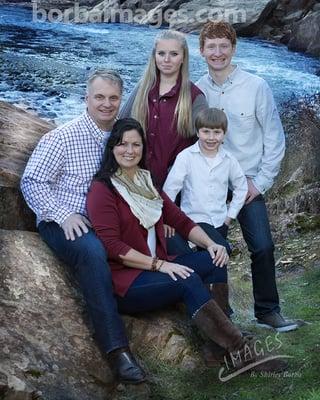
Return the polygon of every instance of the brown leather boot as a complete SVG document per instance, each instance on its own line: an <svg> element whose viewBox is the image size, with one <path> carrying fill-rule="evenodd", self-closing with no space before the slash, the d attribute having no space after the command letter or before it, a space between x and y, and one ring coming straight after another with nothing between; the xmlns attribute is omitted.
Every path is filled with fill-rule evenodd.
<svg viewBox="0 0 320 400"><path fill-rule="evenodd" d="M240 331L225 315L215 300L213 298L203 305L196 313L193 318L196 325L200 330L203 333L214 342L225 349L229 352L232 352L239 349L244 346L245 342Z"/></svg>
<svg viewBox="0 0 320 400"><path fill-rule="evenodd" d="M218 305L216 301L212 299L203 305L196 313L193 317L194 322L201 332L211 339L215 343L225 349L230 354L230 359L234 359L233 355L237 354L237 362L232 364L235 369L240 369L247 365L264 359L265 357L256 354L254 350L254 340L246 341L239 330L225 315ZM275 359L258 367L254 370L275 371L285 370L286 364L283 360Z"/></svg>
<svg viewBox="0 0 320 400"><path fill-rule="evenodd" d="M227 353L225 349L206 337L204 343L201 348L204 360L206 366L210 368L215 367L219 365L224 361L224 357ZM207 285L210 292L212 296L226 316L229 317L232 312L232 310L229 304L229 288L228 283L212 283Z"/></svg>
<svg viewBox="0 0 320 400"><path fill-rule="evenodd" d="M212 295L212 296L224 313L229 317L230 315L230 310L232 314L232 310L229 303L229 288L228 283L213 283L209 285L209 290Z"/></svg>

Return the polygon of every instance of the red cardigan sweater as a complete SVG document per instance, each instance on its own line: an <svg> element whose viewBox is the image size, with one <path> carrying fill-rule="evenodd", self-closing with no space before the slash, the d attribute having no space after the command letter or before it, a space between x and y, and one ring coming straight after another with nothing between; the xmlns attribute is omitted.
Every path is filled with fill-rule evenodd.
<svg viewBox="0 0 320 400"><path fill-rule="evenodd" d="M115 293L121 296L124 296L132 283L143 270L141 269L128 267L123 265L120 255L126 255L131 248L146 255L151 255L147 242L148 233L131 211L129 206L116 189L112 190L103 183L98 181L94 181L91 186L87 196L87 211L95 232L106 248L111 269L114 288ZM164 192L160 192L163 200L162 216L155 226L157 242L156 243L156 254L160 259L171 260L175 257L168 256L166 248L166 243L163 225L165 223L173 227L185 238L187 238L191 229L197 225L185 215L168 197Z"/></svg>

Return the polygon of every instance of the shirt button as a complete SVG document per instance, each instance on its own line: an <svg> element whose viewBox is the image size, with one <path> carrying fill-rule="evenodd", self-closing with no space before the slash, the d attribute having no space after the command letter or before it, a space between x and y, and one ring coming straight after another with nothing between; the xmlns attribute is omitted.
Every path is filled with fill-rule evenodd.
<svg viewBox="0 0 320 400"><path fill-rule="evenodd" d="M224 108L221 108L222 111L224 111Z"/></svg>
<svg viewBox="0 0 320 400"><path fill-rule="evenodd" d="M166 102L166 99L163 99L163 102Z"/></svg>
<svg viewBox="0 0 320 400"><path fill-rule="evenodd" d="M153 102L156 102L158 100L154 99L153 98Z"/></svg>
<svg viewBox="0 0 320 400"><path fill-rule="evenodd" d="M154 119L157 119L159 117L156 115L154 115Z"/></svg>
<svg viewBox="0 0 320 400"><path fill-rule="evenodd" d="M222 91L221 94L224 94L224 91Z"/></svg>
<svg viewBox="0 0 320 400"><path fill-rule="evenodd" d="M155 133L151 132L150 135L151 136L155 136Z"/></svg>

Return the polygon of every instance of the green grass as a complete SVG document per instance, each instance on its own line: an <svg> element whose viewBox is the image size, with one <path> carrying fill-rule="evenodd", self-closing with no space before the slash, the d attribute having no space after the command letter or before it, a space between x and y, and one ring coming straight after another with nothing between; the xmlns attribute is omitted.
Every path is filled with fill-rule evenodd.
<svg viewBox="0 0 320 400"><path fill-rule="evenodd" d="M220 382L218 378L218 369L200 369L193 371L187 371L180 369L173 365L164 364L158 360L145 359L153 378L151 385L152 399L157 400L274 400L320 400L320 286L320 268L308 271L298 276L286 276L279 280L279 288L283 297L286 301L283 309L284 313L312 323L302 326L297 331L279 335L282 345L277 353L293 356L289 361L289 368L287 372L278 374L273 376L263 377L257 372L255 377L249 373L238 376L225 383ZM270 331L254 329L264 338L268 335L274 335Z"/></svg>

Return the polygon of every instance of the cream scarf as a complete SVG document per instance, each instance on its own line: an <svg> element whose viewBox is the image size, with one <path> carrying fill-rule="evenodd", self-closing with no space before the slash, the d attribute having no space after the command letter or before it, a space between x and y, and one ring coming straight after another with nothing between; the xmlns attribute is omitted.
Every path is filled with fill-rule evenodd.
<svg viewBox="0 0 320 400"><path fill-rule="evenodd" d="M128 203L133 214L139 221L142 226L147 230L156 224L162 215L162 211L163 201L158 192L153 185L150 173L149 171L142 169L138 169L134 176L133 180L128 177L120 168L111 179L112 183L126 202Z"/></svg>

